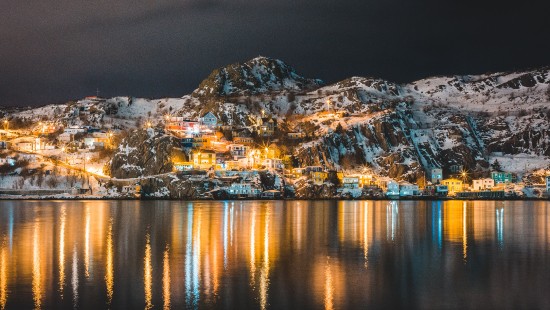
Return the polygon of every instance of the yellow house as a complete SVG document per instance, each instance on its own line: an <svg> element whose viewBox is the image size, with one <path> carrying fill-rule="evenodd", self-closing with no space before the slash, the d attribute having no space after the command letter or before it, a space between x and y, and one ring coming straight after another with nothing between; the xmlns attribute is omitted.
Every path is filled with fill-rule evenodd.
<svg viewBox="0 0 550 310"><path fill-rule="evenodd" d="M441 184L446 185L448 188L449 194L451 194L462 191L463 189L463 183L462 181L458 179L451 178L449 179L445 179L441 181Z"/></svg>
<svg viewBox="0 0 550 310"><path fill-rule="evenodd" d="M313 183L316 185L322 185L327 178L328 178L328 173L326 172L320 171L318 172L312 172L311 176L312 176Z"/></svg>
<svg viewBox="0 0 550 310"><path fill-rule="evenodd" d="M203 150L193 153L193 164L196 169L201 169L205 170L216 166L216 156L215 152L207 150Z"/></svg>

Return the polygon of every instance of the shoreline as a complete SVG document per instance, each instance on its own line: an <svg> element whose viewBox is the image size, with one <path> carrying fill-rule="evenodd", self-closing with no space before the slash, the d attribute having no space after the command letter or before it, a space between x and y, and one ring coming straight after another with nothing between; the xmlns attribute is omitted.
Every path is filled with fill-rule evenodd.
<svg viewBox="0 0 550 310"><path fill-rule="evenodd" d="M89 196L59 197L46 196L42 197L31 196L23 197L4 197L0 196L0 201L20 201L24 200L47 201L53 201L57 200L66 201L76 200L83 201L97 201L101 200L108 201L190 201L456 201L539 201L550 201L550 197L543 197L539 198L533 197L494 198L469 198L447 197L425 197L396 199L384 198L361 198L355 199L337 198L279 198L275 199L259 198L227 199L202 199L198 198L192 199L158 198L142 198L120 197L93 197Z"/></svg>

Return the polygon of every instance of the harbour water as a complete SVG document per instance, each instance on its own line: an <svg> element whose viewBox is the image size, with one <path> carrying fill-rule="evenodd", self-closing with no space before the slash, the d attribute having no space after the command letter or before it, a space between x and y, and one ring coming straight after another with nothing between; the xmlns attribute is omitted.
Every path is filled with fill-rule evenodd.
<svg viewBox="0 0 550 310"><path fill-rule="evenodd" d="M550 308L550 201L450 201L61 201L0 201L0 309L35 309L66 308L95 309L179 309L183 308L266 309L345 309L353 308L462 309Z"/></svg>

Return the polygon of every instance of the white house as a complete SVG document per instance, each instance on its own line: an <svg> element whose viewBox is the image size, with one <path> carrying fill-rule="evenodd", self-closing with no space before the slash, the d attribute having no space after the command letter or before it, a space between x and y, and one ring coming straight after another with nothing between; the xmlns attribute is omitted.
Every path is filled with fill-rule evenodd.
<svg viewBox="0 0 550 310"><path fill-rule="evenodd" d="M35 144L34 142L25 141L17 143L17 147L20 151L31 152L34 150Z"/></svg>
<svg viewBox="0 0 550 310"><path fill-rule="evenodd" d="M400 187L399 183L393 180L391 180L387 182L387 188L386 195L389 196L399 196L400 192L399 187Z"/></svg>
<svg viewBox="0 0 550 310"><path fill-rule="evenodd" d="M74 134L87 132L87 129L83 127L72 126L64 129L64 133L66 133L74 135Z"/></svg>
<svg viewBox="0 0 550 310"><path fill-rule="evenodd" d="M72 134L64 132L58 135L58 140L65 143L70 142L72 138Z"/></svg>
<svg viewBox="0 0 550 310"><path fill-rule="evenodd" d="M405 182L401 182L399 185L399 196L404 197L414 196L418 196L420 194L418 185Z"/></svg>
<svg viewBox="0 0 550 310"><path fill-rule="evenodd" d="M355 176L344 176L342 180L343 187L346 188L355 189L359 188L359 177Z"/></svg>
<svg viewBox="0 0 550 310"><path fill-rule="evenodd" d="M15 165L15 159L9 156L2 158L0 158L0 166L4 165L8 165L12 166Z"/></svg>
<svg viewBox="0 0 550 310"><path fill-rule="evenodd" d="M229 144L227 147L230 153L234 158L239 157L246 157L248 152L249 147L245 145L241 144Z"/></svg>
<svg viewBox="0 0 550 310"><path fill-rule="evenodd" d="M436 184L441 182L443 174L442 173L442 169L440 168L431 168L430 171L430 179L432 184Z"/></svg>
<svg viewBox="0 0 550 310"><path fill-rule="evenodd" d="M494 187L494 180L491 178L486 178L482 179L479 179L473 180L473 189L474 191L478 191L490 189Z"/></svg>
<svg viewBox="0 0 550 310"><path fill-rule="evenodd" d="M280 159L272 158L268 158L263 160L262 165L266 167L268 169L274 169L279 170L284 168L284 165L282 160Z"/></svg>
<svg viewBox="0 0 550 310"><path fill-rule="evenodd" d="M252 184L248 183L232 183L230 187L226 190L230 195L234 195L250 197L259 197L261 194L261 190L258 189L252 186Z"/></svg>
<svg viewBox="0 0 550 310"><path fill-rule="evenodd" d="M218 123L218 120L216 116L211 112L208 112L202 116L201 121L202 125L212 129L216 127Z"/></svg>

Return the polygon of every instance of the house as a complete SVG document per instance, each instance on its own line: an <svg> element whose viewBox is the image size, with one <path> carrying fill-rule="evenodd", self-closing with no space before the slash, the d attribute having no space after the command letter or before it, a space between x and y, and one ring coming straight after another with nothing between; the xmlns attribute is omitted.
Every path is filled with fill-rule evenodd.
<svg viewBox="0 0 550 310"><path fill-rule="evenodd" d="M374 181L374 185L378 186L380 188L384 191L386 191L388 188L388 183L393 180L392 179L388 177L377 177Z"/></svg>
<svg viewBox="0 0 550 310"><path fill-rule="evenodd" d="M478 191L490 189L494 187L495 183L493 179L491 178L484 178L482 179L477 179L473 180L473 189L474 191Z"/></svg>
<svg viewBox="0 0 550 310"><path fill-rule="evenodd" d="M293 178L299 178L303 176L305 169L305 168L298 167L296 168L292 168L291 173Z"/></svg>
<svg viewBox="0 0 550 310"><path fill-rule="evenodd" d="M491 172L491 179L493 179L495 184L506 183L512 183L513 181L513 174L508 172Z"/></svg>
<svg viewBox="0 0 550 310"><path fill-rule="evenodd" d="M288 132L287 134L287 138L290 140L296 140L301 139L305 137L305 134L302 132Z"/></svg>
<svg viewBox="0 0 550 310"><path fill-rule="evenodd" d="M202 150L204 151L200 151L193 153L193 166L197 169L206 170L212 168L216 166L216 153L212 151L206 150Z"/></svg>
<svg viewBox="0 0 550 310"><path fill-rule="evenodd" d="M65 128L63 132L64 133L71 134L69 135L74 135L79 133L83 133L87 132L87 129L83 127L75 126L70 126L72 127Z"/></svg>
<svg viewBox="0 0 550 310"><path fill-rule="evenodd" d="M89 136L84 138L84 143L86 147L90 149L103 148L105 144L105 141L102 141L102 139L91 136L92 137Z"/></svg>
<svg viewBox="0 0 550 310"><path fill-rule="evenodd" d="M432 184L437 184L441 182L442 180L443 173L441 168L431 168L429 171L430 179Z"/></svg>
<svg viewBox="0 0 550 310"><path fill-rule="evenodd" d="M241 196L253 198L256 198L260 196L262 192L258 189L253 186L249 183L232 183L230 187L226 190L230 196Z"/></svg>
<svg viewBox="0 0 550 310"><path fill-rule="evenodd" d="M387 185L386 196L391 197L395 197L399 196L400 192L400 186L398 182L393 180L391 180L387 182Z"/></svg>
<svg viewBox="0 0 550 310"><path fill-rule="evenodd" d="M436 185L435 188L435 196L442 197L446 197L448 194L448 186L444 185Z"/></svg>
<svg viewBox="0 0 550 310"><path fill-rule="evenodd" d="M210 129L212 129L216 128L218 124L218 120L216 116L211 112L208 112L202 116L201 119L201 124L206 127Z"/></svg>
<svg viewBox="0 0 550 310"><path fill-rule="evenodd" d="M64 133L59 134L57 138L60 141L66 143L71 141L73 136L74 135L66 132L62 132Z"/></svg>
<svg viewBox="0 0 550 310"><path fill-rule="evenodd" d="M451 179L445 179L441 181L441 185L447 185L449 194L453 194L457 192L459 192L463 190L463 183L461 180L453 178L449 178Z"/></svg>
<svg viewBox="0 0 550 310"><path fill-rule="evenodd" d="M281 159L273 158L268 158L263 160L262 165L267 169L282 170L284 167L283 162Z"/></svg>
<svg viewBox="0 0 550 310"><path fill-rule="evenodd" d="M308 175L313 173L314 172L322 172L324 170L322 166L309 166L305 167L302 173L304 175Z"/></svg>
<svg viewBox="0 0 550 310"><path fill-rule="evenodd" d="M196 134L200 132L200 122L186 119L182 117L168 117L165 127L166 130L175 132L179 134L185 134L189 135Z"/></svg>
<svg viewBox="0 0 550 310"><path fill-rule="evenodd" d="M399 196L402 197L407 197L416 196L420 195L420 193L418 185L409 183L407 182L402 182L400 183L399 184Z"/></svg>
<svg viewBox="0 0 550 310"><path fill-rule="evenodd" d="M328 173L323 171L313 171L315 172L311 172L311 177L315 185L322 185L328 177Z"/></svg>
<svg viewBox="0 0 550 310"><path fill-rule="evenodd" d="M246 157L248 154L249 147L245 145L241 144L229 144L227 147L227 148L232 156L235 158L242 157Z"/></svg>
<svg viewBox="0 0 550 310"><path fill-rule="evenodd" d="M0 159L0 166L6 165L13 166L15 165L15 159L9 156L1 158Z"/></svg>
<svg viewBox="0 0 550 310"><path fill-rule="evenodd" d="M174 166L177 171L189 171L194 169L194 167L193 162L173 162Z"/></svg>
<svg viewBox="0 0 550 310"><path fill-rule="evenodd" d="M550 176L547 176L546 179L546 191L550 193Z"/></svg>
<svg viewBox="0 0 550 310"><path fill-rule="evenodd" d="M263 137L271 137L274 133L277 127L277 120L271 117L262 117L260 120L260 124L258 128L258 134Z"/></svg>
<svg viewBox="0 0 550 310"><path fill-rule="evenodd" d="M344 176L342 180L342 184L344 188L355 189L359 188L360 178L356 176Z"/></svg>
<svg viewBox="0 0 550 310"><path fill-rule="evenodd" d="M16 144L18 150L26 152L30 152L34 151L35 145L35 143L27 141L23 141Z"/></svg>
<svg viewBox="0 0 550 310"><path fill-rule="evenodd" d="M254 143L254 139L251 137L239 136L237 137L233 137L233 142L234 142L238 144L252 144Z"/></svg>

